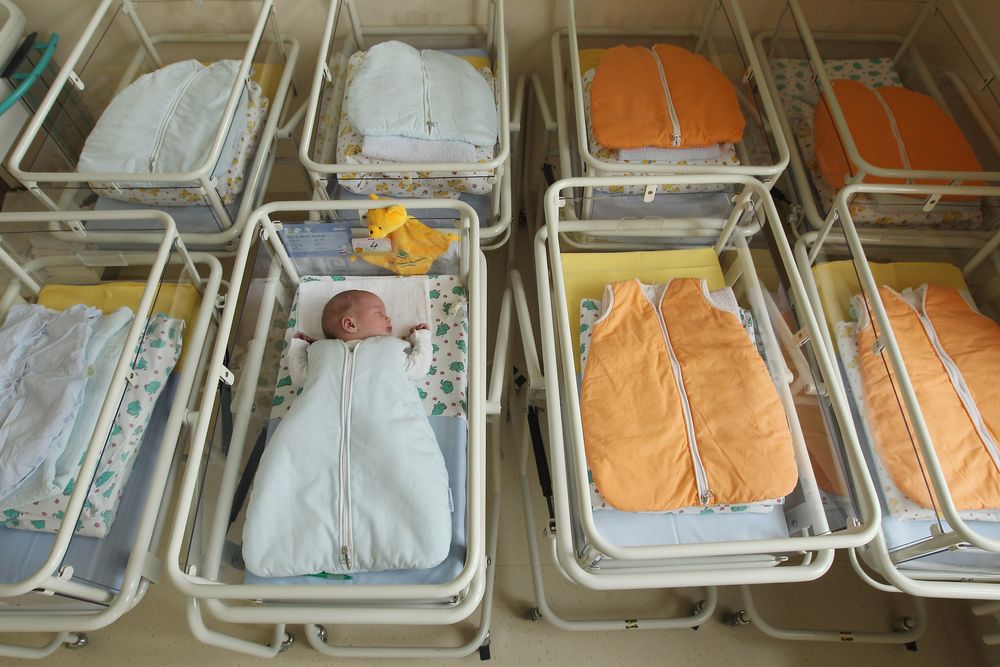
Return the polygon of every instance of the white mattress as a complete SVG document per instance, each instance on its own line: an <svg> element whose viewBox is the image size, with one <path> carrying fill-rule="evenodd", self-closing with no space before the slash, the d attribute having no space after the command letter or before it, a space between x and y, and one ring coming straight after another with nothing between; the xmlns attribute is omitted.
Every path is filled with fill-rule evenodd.
<svg viewBox="0 0 1000 667"><path fill-rule="evenodd" d="M595 526L602 537L619 546L675 545L679 544L788 538L789 534L783 510L777 506L768 513L744 514L709 514L687 515L630 513L607 509L593 512Z"/></svg>

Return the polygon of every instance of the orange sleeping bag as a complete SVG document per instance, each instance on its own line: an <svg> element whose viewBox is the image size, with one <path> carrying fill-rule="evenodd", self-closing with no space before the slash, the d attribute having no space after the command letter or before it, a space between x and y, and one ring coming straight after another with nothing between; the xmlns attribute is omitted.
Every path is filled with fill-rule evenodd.
<svg viewBox="0 0 1000 667"><path fill-rule="evenodd" d="M976 172L982 171L982 167L968 141L953 119L931 97L900 87L881 87L873 90L857 80L835 79L831 83L838 102L843 112L859 154L869 163L878 167L895 169ZM825 102L822 98L816 108L814 131L816 157L823 179L835 190L842 188L857 171L857 166L850 162ZM866 174L863 180L867 183L903 184L905 179L880 177ZM947 184L951 181L935 179L916 179L916 184ZM982 181L962 183L966 185L981 185ZM953 200L970 198L950 196L944 198Z"/></svg>
<svg viewBox="0 0 1000 667"><path fill-rule="evenodd" d="M658 44L651 48L618 45L606 51L597 66L591 90L590 107L592 128L597 142L603 147L617 149L650 147L669 148L704 147L719 143L737 143L741 140L745 123L733 85L719 69L704 57L677 46Z"/></svg>
<svg viewBox="0 0 1000 667"><path fill-rule="evenodd" d="M581 408L586 454L597 487L610 505L625 512L663 511L699 505L751 503L783 497L794 489L798 480L790 433L782 406L764 363L735 314L720 309L708 301L704 280L684 278L669 281L655 306L637 280L614 283L607 288L605 303L612 304L594 327L582 383Z"/></svg>
<svg viewBox="0 0 1000 667"><path fill-rule="evenodd" d="M1000 454L996 442L1000 429L1000 326L972 309L956 289L930 285L917 308L892 289L883 285L879 291L899 346L951 494L958 510L1000 508ZM923 463L902 398L897 393L898 381L886 357L872 353L877 331L870 322L858 327L857 340L866 413L880 457L896 485L904 494L924 508L933 508L928 483L924 478Z"/></svg>

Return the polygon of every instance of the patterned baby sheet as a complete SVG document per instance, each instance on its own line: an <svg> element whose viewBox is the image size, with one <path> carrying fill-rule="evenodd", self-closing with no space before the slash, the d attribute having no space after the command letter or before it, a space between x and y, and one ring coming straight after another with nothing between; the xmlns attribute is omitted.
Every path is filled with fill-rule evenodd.
<svg viewBox="0 0 1000 667"><path fill-rule="evenodd" d="M430 368L424 379L415 384L428 416L465 416L467 412L468 338L467 293L457 276L428 274L428 294L430 310L433 355ZM298 297L296 292L288 321L275 323L286 330L283 339L278 342L282 354L273 400L271 418L279 418L286 414L301 389L292 382L287 359L288 346L297 329ZM330 281L344 281L344 275L304 276L301 282Z"/></svg>
<svg viewBox="0 0 1000 667"><path fill-rule="evenodd" d="M151 317L138 347L129 380L95 474L91 488L84 502L76 529L77 534L93 537L105 537L110 531L144 437L144 433L156 403L178 361L182 347L184 321L161 313ZM69 482L60 496L19 508L0 509L0 526L46 532L56 532L61 524L66 504L77 483L75 476ZM87 454L84 450L80 463Z"/></svg>
<svg viewBox="0 0 1000 667"><path fill-rule="evenodd" d="M256 81L250 81L247 107L242 117L233 120L234 127L231 132L239 128L240 133L228 167L222 172L223 165L217 165L214 171L217 192L225 205L235 202L243 188L246 169L255 154L266 119L269 101L263 94L261 87ZM206 201L199 192L200 187L193 184L181 187L165 184L161 187L116 189L99 183L90 183L91 188L99 195L130 203L168 207L179 206L205 205ZM221 159L228 157L224 150Z"/></svg>
<svg viewBox="0 0 1000 667"><path fill-rule="evenodd" d="M910 499L898 488L877 452L874 439L868 424L865 406L860 365L860 359L855 338L857 326L855 322L843 322L836 323L834 329L841 361L848 377L851 396L858 409L863 427L864 437L867 442L882 495L890 515L901 520L910 520L933 521L939 519L934 510L922 507ZM1000 521L1000 509L988 509L986 510L964 510L957 513L963 520Z"/></svg>
<svg viewBox="0 0 1000 667"><path fill-rule="evenodd" d="M599 160L619 163L623 165L638 164L655 164L650 160L643 160L638 163L625 159L620 159L618 150L603 147L597 141L594 135L590 119L590 92L596 70L590 69L582 76L585 113L589 147L592 155ZM693 160L679 160L674 164L681 165L714 166L738 166L740 162L737 156L734 144L720 144L721 156L715 159ZM678 184L670 185L660 184L657 192L715 192L724 190L726 186L721 184ZM644 194L645 187L638 185L630 186L610 186L603 188L594 188L598 191L616 194ZM597 175L609 176L622 174L622 172L598 171ZM644 176L654 176L650 173L629 172L629 175Z"/></svg>
<svg viewBox="0 0 1000 667"><path fill-rule="evenodd" d="M808 60L778 58L770 62L782 105L801 153L803 161L812 177L812 184L818 197L821 216L832 208L835 194L821 175L814 151L813 122L819 92ZM852 201L849 207L854 222L859 225L894 226L928 226L952 229L975 229L982 226L983 218L981 210L976 206L939 203L931 213L922 211L920 201L912 198L897 197L894 204L876 200L871 195L859 194ZM873 88L903 85L889 58L826 60L824 64L829 77L859 81Z"/></svg>
<svg viewBox="0 0 1000 667"><path fill-rule="evenodd" d="M457 198L461 193L486 194L492 192L491 171L451 172L419 172L386 174L375 171L359 171L339 174L338 182L349 191L360 194L374 193L385 196L432 198ZM346 68L343 87L332 85L328 87L321 101L316 132L316 159L320 162L331 162L331 149L335 148L336 163L373 167L392 163L367 157L361 151L363 137L350 124L347 117L345 100L356 71L364 57L364 52L356 52L345 65L340 61L333 62L333 81L340 81L339 71L341 67ZM493 158L495 146L475 146L474 155L475 162L487 162ZM496 92L496 80L490 67L478 67L477 71L485 78L490 88ZM331 136L338 127L336 136Z"/></svg>
<svg viewBox="0 0 1000 667"><path fill-rule="evenodd" d="M720 504L703 507L690 507L660 512L649 512L649 514L698 515L725 513L770 513L776 507L784 504L784 497L778 499L746 504ZM585 368L586 359L593 327L601 315L601 301L594 299L583 299L580 304L580 346L581 368ZM741 324L766 362L763 343L753 322L752 314L746 309L738 308ZM602 496L594 481L592 473L588 465L588 478L592 510L614 509Z"/></svg>

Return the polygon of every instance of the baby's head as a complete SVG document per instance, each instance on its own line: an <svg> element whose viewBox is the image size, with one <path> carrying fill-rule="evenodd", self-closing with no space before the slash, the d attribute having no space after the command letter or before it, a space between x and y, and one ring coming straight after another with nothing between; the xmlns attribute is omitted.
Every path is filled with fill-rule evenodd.
<svg viewBox="0 0 1000 667"><path fill-rule="evenodd" d="M321 323L324 335L329 339L350 340L358 340L376 336L392 335L391 320L387 314L383 301L375 294L362 290L347 290L336 295L328 301L323 310Z"/></svg>

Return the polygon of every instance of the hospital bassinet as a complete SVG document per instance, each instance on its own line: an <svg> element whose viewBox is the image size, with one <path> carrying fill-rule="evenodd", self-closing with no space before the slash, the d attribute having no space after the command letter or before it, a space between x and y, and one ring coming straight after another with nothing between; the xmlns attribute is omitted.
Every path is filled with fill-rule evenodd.
<svg viewBox="0 0 1000 667"><path fill-rule="evenodd" d="M272 203L258 210L243 236L231 286L242 298L227 302L196 429L190 464L185 472L167 562L171 579L191 601L189 621L194 634L204 642L260 656L274 656L287 641L285 624L305 623L308 642L329 655L466 655L479 649L487 653L497 524L498 478L494 478L487 526L486 425L490 420L492 465L499 461L499 410L506 357L506 331L510 318L510 298L505 298L490 394L486 396L485 349L485 259L478 249L479 227L473 210L461 201L406 200L411 215L446 206L460 217L458 253L451 261L438 261L427 275L395 277L362 260L351 261L351 227L344 222L282 222L288 218L363 213L362 203L341 201ZM275 426L287 415L299 392L288 371L287 348L296 330L316 336L320 312L331 295L346 288L371 290L383 297L398 328L409 318L393 311L396 303L426 309L434 350L430 372L415 388L437 438L448 472L452 511L451 552L441 564L429 569L263 578L247 570L243 557L247 493L261 478L256 475L263 451L274 443ZM409 647L335 646L327 627L380 624L454 625L482 607L482 618L471 639L458 647ZM227 623L272 627L274 639L268 647L208 628L201 616L206 613ZM371 206L405 203L387 199Z"/></svg>
<svg viewBox="0 0 1000 667"><path fill-rule="evenodd" d="M640 185L708 185L714 182L749 190L761 203L758 229L732 225L721 235L712 225L698 233L682 215L674 220L565 221L562 213L573 208L573 197L591 187L611 187L627 183L625 178L565 179L550 187L545 196L546 223L536 234L534 246L543 364L538 363L531 324L518 276L513 280L519 323L528 359L527 418L521 429L522 490L539 613L563 629L595 629L696 627L713 613L716 585L805 581L821 576L830 565L834 549L861 546L873 538L879 511L846 404L825 348L815 345L817 325L807 306L790 313L789 303L805 304L805 295L766 186L749 176L640 177ZM603 287L617 281L636 279L647 285L679 278L702 278L706 291L730 287L776 390L792 437L797 480L792 492L764 503L719 504L708 497L692 506L653 512L625 512L603 504L594 486L585 446L578 368ZM526 464L529 433L549 509L548 542L559 570L577 584L594 590L709 587L708 595L689 617L630 620L568 620L549 607L542 584ZM659 239L661 249L641 252L564 253L559 244L560 235L588 229ZM855 480L856 496L846 516L826 515L821 488L844 483L847 478ZM842 438L831 441L823 424L831 418L841 425Z"/></svg>
<svg viewBox="0 0 1000 667"><path fill-rule="evenodd" d="M427 20L405 25L388 25L396 4L331 0L305 118L299 157L309 175L315 199L366 200L369 194L403 198L459 199L473 207L482 225L481 236L485 243L504 237L511 222L512 201L511 116L503 0L478 0L456 4L440 12L427 12ZM476 145L473 160L459 161L372 158L363 151L364 137L350 124L345 99L369 48L395 39L420 49L433 49L460 57L475 68L494 92L499 134L495 145ZM434 226L453 226L455 219L455 208L441 207L425 212L425 223ZM346 220L357 223L354 208L338 212Z"/></svg>
<svg viewBox="0 0 1000 667"><path fill-rule="evenodd" d="M213 318L222 277L222 266L213 255L187 252L169 215L154 212L94 213L25 213L0 215L4 249L0 254L4 272L2 300L5 380L3 465L5 482L0 501L0 632L55 635L45 646L1 645L0 655L42 658L66 643L82 647L87 632L107 626L138 603L157 576L159 542L172 493L180 435L207 369L201 350L215 339ZM162 230L156 246L119 252L100 251L84 226L96 221L113 222L128 215Z"/></svg>
<svg viewBox="0 0 1000 667"><path fill-rule="evenodd" d="M996 249L1000 238L981 232L956 232L930 242L915 233L887 237L854 227L848 202L856 195L911 194L926 198L951 191L981 197L987 188L856 186L847 187L836 199L840 221L825 238L814 232L803 236L796 245L796 258L812 303L819 316L824 343L839 364L868 464L878 488L883 517L875 540L856 551L856 568L872 585L926 597L997 599L996 585L1000 564L997 554L997 514L985 497L981 503L969 497L978 490L988 494L994 485L964 479L963 472L988 475L995 465L989 461L991 425L982 427L981 460L962 456L955 440L966 423L947 408L958 395L971 415L986 415L987 425L993 402L977 388L970 363L985 367L994 351L994 346L977 344L973 352L960 349L974 332L991 332L996 325ZM921 336L932 342L937 362L928 366L918 357ZM907 327L901 298L923 324L917 339ZM928 409L927 381L936 379L945 393ZM954 318L941 320L940 303L950 302ZM833 507L842 502L843 492L827 494L825 501ZM903 431L891 431L894 419L907 425ZM877 338L869 341L870 323L874 323ZM878 392L889 386L889 398Z"/></svg>
<svg viewBox="0 0 1000 667"><path fill-rule="evenodd" d="M287 99L298 51L296 39L279 34L272 0L241 4L224 31L212 30L212 6L164 1L134 3L103 0L95 10L11 155L11 172L50 210L167 210L184 236L203 245L223 245L235 241L242 222L261 200L273 162L275 133ZM93 223L108 230L107 240L127 243L143 239L142 219ZM157 25L157 33L148 32L146 25Z"/></svg>
<svg viewBox="0 0 1000 667"><path fill-rule="evenodd" d="M768 89L759 81L757 59L739 4L728 0L699 3L696 14L666 28L629 25L609 27L601 3L568 1L566 5L566 27L553 34L551 46L555 92L555 119L558 124L559 176L647 176L665 174L748 174L773 184L787 164L788 154L783 137L768 130L777 125L777 115ZM623 151L599 145L595 135L591 110L591 91L601 64L613 46L650 47L659 44L681 47L683 56L719 75L735 94L733 112L746 121L739 140L680 150L651 148ZM615 185L594 187L575 199L578 218L603 220L671 215L663 212L682 205L692 211L690 215L721 226L730 209L730 195L743 194L742 205L750 194L732 183L654 185L623 181ZM720 90L707 87L691 96L692 103L708 108L724 102L712 97ZM682 140L685 121L678 120L678 134ZM616 94L630 94L626 86ZM674 68L672 76L677 76L682 68Z"/></svg>
<svg viewBox="0 0 1000 667"><path fill-rule="evenodd" d="M787 1L774 30L757 34L755 41L767 81L778 103L782 131L791 147L790 190L802 210L792 225L806 230L823 228L835 213L834 197L848 182L919 183L996 186L1000 173L1000 142L996 120L998 111L997 62L958 0L913 3L888 0L840 2L820 20L795 0ZM997 222L997 190L986 191L983 196L961 198L947 193L923 199L897 193L856 193L850 203L853 222L860 227L916 227L949 230L991 230ZM894 111L888 111L889 125L875 136L861 126L880 116L878 110L862 111L849 95L860 90L873 91L875 101L905 95L909 105L921 105L920 113L896 119ZM955 147L966 142L975 155L956 160ZM831 183L837 161L844 160L844 178ZM911 26L906 32L895 32L901 17ZM925 125L916 135L906 128L916 123ZM880 138L888 142L883 151L871 143ZM892 28L887 27L886 18L892 16ZM836 93L833 85L848 87ZM934 139L949 136L942 144ZM816 112L828 108L828 116Z"/></svg>

